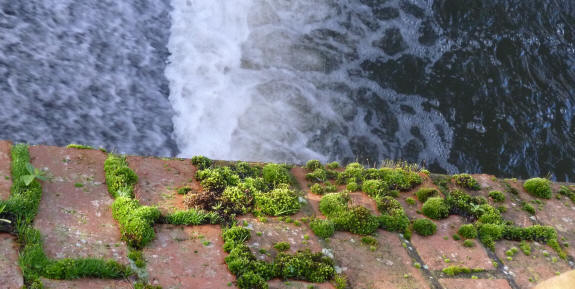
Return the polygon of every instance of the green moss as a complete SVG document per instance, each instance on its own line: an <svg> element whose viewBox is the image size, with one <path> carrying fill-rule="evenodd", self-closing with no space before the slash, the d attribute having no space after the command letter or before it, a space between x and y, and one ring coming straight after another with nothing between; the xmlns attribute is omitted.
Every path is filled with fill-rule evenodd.
<svg viewBox="0 0 575 289"><path fill-rule="evenodd" d="M423 214L428 217L434 219L441 219L445 218L449 216L449 207L448 207L443 199L439 197L433 197L428 199L427 200L424 204L423 203L422 210Z"/></svg>
<svg viewBox="0 0 575 289"><path fill-rule="evenodd" d="M479 272L483 272L484 270L485 269L477 268L470 268L462 266L457 265L453 265L445 268L441 271L445 274L449 276L454 276L460 274L467 274Z"/></svg>
<svg viewBox="0 0 575 289"><path fill-rule="evenodd" d="M114 198L120 196L128 197L133 198L133 193L134 187L138 180L138 178L134 171L130 169L126 160L125 156L120 156L109 154L104 167L106 175L106 182L109 192Z"/></svg>
<svg viewBox="0 0 575 289"><path fill-rule="evenodd" d="M254 199L254 195L252 191L248 188L241 188L238 186L227 186L224 190L221 196L221 200L228 210L234 213L241 214L245 214L251 211L253 205Z"/></svg>
<svg viewBox="0 0 575 289"><path fill-rule="evenodd" d="M475 227L471 224L465 224L459 227L458 234L463 237L468 239L472 239L477 238L477 231Z"/></svg>
<svg viewBox="0 0 575 289"><path fill-rule="evenodd" d="M128 258L132 260L136 266L136 267L141 268L145 267L146 263L143 254L141 250L131 250L128 254Z"/></svg>
<svg viewBox="0 0 575 289"><path fill-rule="evenodd" d="M169 224L178 225L191 225L212 224L216 224L221 222L220 216L215 212L207 212L199 210L192 209L188 209L171 213L164 218L164 222Z"/></svg>
<svg viewBox="0 0 575 289"><path fill-rule="evenodd" d="M327 164L327 168L330 169L334 170L340 168L340 164L336 161L332 162Z"/></svg>
<svg viewBox="0 0 575 289"><path fill-rule="evenodd" d="M289 184L291 179L288 171L285 166L277 164L268 164L263 167L263 173L262 171L263 178L266 183L274 188L280 184Z"/></svg>
<svg viewBox="0 0 575 289"><path fill-rule="evenodd" d="M380 228L390 231L394 231L403 233L409 225L409 220L405 213L404 209L398 201L388 196L376 198L376 202L378 209L381 213L381 216L378 217L380 224Z"/></svg>
<svg viewBox="0 0 575 289"><path fill-rule="evenodd" d="M312 172L311 173L307 173L305 177L307 181L314 182L323 182L327 181L327 174L326 170L322 168L317 168L319 169L316 169Z"/></svg>
<svg viewBox="0 0 575 289"><path fill-rule="evenodd" d="M373 197L382 196L386 194L387 190L387 184L384 182L380 180L365 180L362 186L362 191L366 193L370 196Z"/></svg>
<svg viewBox="0 0 575 289"><path fill-rule="evenodd" d="M362 206L354 206L343 211L339 211L336 215L328 217L334 222L336 230L343 231L348 231L355 234L364 235L368 235L374 233L380 225L378 218L372 214L368 209Z"/></svg>
<svg viewBox="0 0 575 289"><path fill-rule="evenodd" d="M323 166L319 160L310 160L306 163L305 168L306 170L310 171L314 171L318 169L323 169Z"/></svg>
<svg viewBox="0 0 575 289"><path fill-rule="evenodd" d="M531 245L524 240L519 244L520 248L522 251L526 256L530 256L531 254Z"/></svg>
<svg viewBox="0 0 575 289"><path fill-rule="evenodd" d="M575 203L575 186L571 185L572 186L562 186L560 187L559 194L567 197L574 203Z"/></svg>
<svg viewBox="0 0 575 289"><path fill-rule="evenodd" d="M75 144L70 144L65 147L67 148L84 149L95 149L92 147L87 145Z"/></svg>
<svg viewBox="0 0 575 289"><path fill-rule="evenodd" d="M536 210L535 209L532 205L528 203L524 203L522 207L523 210L531 214L531 215L535 215L536 214Z"/></svg>
<svg viewBox="0 0 575 289"><path fill-rule="evenodd" d="M335 227L334 223L330 220L326 219L315 219L310 222L310 227L314 233L315 234L319 237L324 239L327 238L331 237L334 233L335 231Z"/></svg>
<svg viewBox="0 0 575 289"><path fill-rule="evenodd" d="M338 212L347 209L348 203L350 200L349 194L341 192L343 193L332 193L324 195L320 201L319 209L324 215L329 217Z"/></svg>
<svg viewBox="0 0 575 289"><path fill-rule="evenodd" d="M501 202L505 201L505 196L502 192L498 191L490 191L488 196L496 202Z"/></svg>
<svg viewBox="0 0 575 289"><path fill-rule="evenodd" d="M218 167L216 168L212 168L200 170L196 173L196 179L199 180L204 190L208 191L212 191L220 193L224 191L227 186L236 186L240 183L240 179L238 175L228 167Z"/></svg>
<svg viewBox="0 0 575 289"><path fill-rule="evenodd" d="M321 195L325 194L325 187L318 183L314 183L310 188L311 192L317 195Z"/></svg>
<svg viewBox="0 0 575 289"><path fill-rule="evenodd" d="M477 190L481 189L479 184L471 175L467 174L457 174L452 176L456 184L464 188L467 188L473 190Z"/></svg>
<svg viewBox="0 0 575 289"><path fill-rule="evenodd" d="M550 184L550 180L543 178L532 178L524 182L523 188L530 194L537 197L546 199L550 199L552 195Z"/></svg>
<svg viewBox="0 0 575 289"><path fill-rule="evenodd" d="M336 289L343 289L348 288L348 281L346 276L342 274L336 274L334 278L334 282Z"/></svg>
<svg viewBox="0 0 575 289"><path fill-rule="evenodd" d="M154 239L155 235L153 225L160 218L160 213L158 209L154 207L140 206L137 200L131 199L124 197L117 197L112 206L113 217L118 221L122 235L122 239L130 246L136 248L142 248L147 244Z"/></svg>
<svg viewBox="0 0 575 289"><path fill-rule="evenodd" d="M346 166L346 170L342 172L338 175L336 183L341 184L347 184L351 182L360 183L362 182L363 178L363 173L364 169L362 165L358 163L351 163Z"/></svg>
<svg viewBox="0 0 575 289"><path fill-rule="evenodd" d="M285 242L279 242L275 244L274 243L274 248L279 251L282 252L289 250L291 246L290 245L289 243Z"/></svg>
<svg viewBox="0 0 575 289"><path fill-rule="evenodd" d="M377 239L371 236L365 236L361 238L361 242L366 245L376 245L378 244Z"/></svg>
<svg viewBox="0 0 575 289"><path fill-rule="evenodd" d="M482 243L483 243L488 247L494 250L495 241L499 240L503 238L503 233L504 229L505 229L503 225L493 224L484 224L479 228L478 233L479 237Z"/></svg>
<svg viewBox="0 0 575 289"><path fill-rule="evenodd" d="M67 259L59 259L52 262L44 268L44 276L51 279L61 279L66 280L82 278L90 278L111 279L124 278L131 274L130 270L114 261L109 261L98 259Z"/></svg>
<svg viewBox="0 0 575 289"><path fill-rule="evenodd" d="M192 191L192 188L188 186L183 186L177 189L177 193L181 195L185 195Z"/></svg>
<svg viewBox="0 0 575 289"><path fill-rule="evenodd" d="M473 240L468 239L464 241L463 244L464 247L475 247L476 244L475 243Z"/></svg>
<svg viewBox="0 0 575 289"><path fill-rule="evenodd" d="M434 188L420 188L416 193L417 198L420 202L425 203L429 197L436 197L440 196L440 194L438 190Z"/></svg>
<svg viewBox="0 0 575 289"><path fill-rule="evenodd" d="M265 215L272 216L290 215L298 212L301 206L298 200L298 196L295 192L286 188L278 188L266 193L255 193L255 210Z"/></svg>
<svg viewBox="0 0 575 289"><path fill-rule="evenodd" d="M346 187L347 190L351 192L355 192L360 190L361 189L359 185L355 182L353 181L349 183L348 183Z"/></svg>
<svg viewBox="0 0 575 289"><path fill-rule="evenodd" d="M212 160L204 156L199 155L197 156L193 156L191 160L191 163L199 169L197 170L204 170L209 168L212 166L213 162Z"/></svg>
<svg viewBox="0 0 575 289"><path fill-rule="evenodd" d="M308 249L307 251L300 251L293 255L289 255L284 253L279 254L274 261L274 270L276 271L279 278L286 279L304 280L316 283L322 283L331 279L335 276L335 272L333 260L322 255L322 253L310 253Z"/></svg>
<svg viewBox="0 0 575 289"><path fill-rule="evenodd" d="M428 219L422 218L414 221L413 226L413 230L414 228L415 232L422 236L429 236L435 234L437 228L435 223Z"/></svg>

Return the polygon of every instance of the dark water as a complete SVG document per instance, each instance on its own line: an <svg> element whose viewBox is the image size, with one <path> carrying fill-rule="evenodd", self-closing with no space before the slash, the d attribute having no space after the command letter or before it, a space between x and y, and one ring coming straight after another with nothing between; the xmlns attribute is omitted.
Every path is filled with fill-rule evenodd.
<svg viewBox="0 0 575 289"><path fill-rule="evenodd" d="M18 142L41 143L55 145L65 145L75 142L118 151L143 154L172 155L178 151L171 136L172 130L171 116L173 112L168 100L168 81L163 75L168 53L166 46L169 36L169 1L77 1L55 0L29 1L0 0L0 139L8 139Z"/></svg>
<svg viewBox="0 0 575 289"><path fill-rule="evenodd" d="M233 123L238 123L231 136L222 138L233 150L225 152L201 151L203 141L213 135L219 142L220 132L201 116L197 120L206 131L200 138L182 129L194 125L185 115L217 115L217 103L209 110L193 110L195 94L175 94L169 87L177 78L167 79L164 72L169 63L179 64L177 51L171 57L167 47L173 23L172 10L181 7L169 1L58 1L0 1L0 139L62 145L76 142L112 148L122 152L165 155L205 153L213 157L300 161L311 157L343 161L390 158L399 158L422 163L434 171L467 171L519 177L550 175L559 180L573 180L575 170L575 1L381 1L375 0L319 1L330 10L325 17L313 16L314 9L304 9L289 15L289 10L304 5L302 1L249 0L257 7L266 7L268 23L250 24L250 35L242 45L242 69L266 76L249 76L244 82L259 81L256 95L251 95L251 106L234 115ZM294 39L282 50L260 39ZM302 56L317 55L321 62L321 69L300 61ZM314 19L297 28L290 19L308 15ZM193 34L182 38L193 42ZM278 60L277 55L291 56Z"/></svg>

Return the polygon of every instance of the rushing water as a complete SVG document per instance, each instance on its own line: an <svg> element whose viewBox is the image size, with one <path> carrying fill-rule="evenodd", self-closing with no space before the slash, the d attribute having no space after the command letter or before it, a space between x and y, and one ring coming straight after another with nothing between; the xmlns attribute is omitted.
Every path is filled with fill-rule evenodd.
<svg viewBox="0 0 575 289"><path fill-rule="evenodd" d="M402 159L422 163L435 171L470 171L522 177L550 174L559 180L572 179L575 172L575 36L575 4L572 0L517 1L273 0L156 0L124 1L52 0L20 1L0 0L0 138L36 143L63 144L74 142L105 146L121 152L187 156L202 154L215 158L299 162L309 159L374 162L385 158Z"/></svg>

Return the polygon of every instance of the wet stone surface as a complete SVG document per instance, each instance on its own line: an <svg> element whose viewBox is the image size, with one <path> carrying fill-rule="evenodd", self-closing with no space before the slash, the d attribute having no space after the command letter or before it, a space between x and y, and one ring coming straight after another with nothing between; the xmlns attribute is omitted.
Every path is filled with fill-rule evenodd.
<svg viewBox="0 0 575 289"><path fill-rule="evenodd" d="M4 141L0 141L0 200L7 200L10 196L10 188L12 183L11 180L11 154L10 152L11 146L10 142Z"/></svg>
<svg viewBox="0 0 575 289"><path fill-rule="evenodd" d="M227 255L223 250L223 241L221 235L221 228L217 225L188 226L159 225L155 227L156 233L156 239L144 249L144 256L146 260L150 283L154 285L159 285L165 288L188 288L192 289L215 288L234 288L231 283L236 279L228 270L223 258Z"/></svg>
<svg viewBox="0 0 575 289"><path fill-rule="evenodd" d="M412 242L421 257L431 270L439 270L452 265L459 265L472 268L481 268L489 270L493 268L492 263L485 250L481 245L478 240L474 240L477 246L470 248L463 246L463 240L453 240L452 236L456 233L460 226L465 223L463 218L453 215L448 218L441 220L435 220L437 227L437 232L431 236L423 237L415 233L412 235Z"/></svg>
<svg viewBox="0 0 575 289"><path fill-rule="evenodd" d="M5 233L0 233L0 288L11 289L20 289L23 285L23 279L22 274L18 265L18 248L15 237Z"/></svg>
<svg viewBox="0 0 575 289"><path fill-rule="evenodd" d="M402 288L430 288L421 271L413 266L414 262L407 253L396 233L392 233L380 230L378 230L376 238L378 243L374 248L361 243L361 236L351 234L344 232L337 232L329 241L329 253L333 254L338 268L343 274L347 275L351 288L371 288L375 289Z"/></svg>
<svg viewBox="0 0 575 289"><path fill-rule="evenodd" d="M476 280L470 279L440 279L439 281L442 286L446 289L512 289L506 279L474 279Z"/></svg>
<svg viewBox="0 0 575 289"><path fill-rule="evenodd" d="M196 170L189 160L167 159L163 159L152 157L129 156L127 159L130 167L135 171L139 178L135 190L135 195L142 205L158 206L161 211L165 213L178 209L184 209L183 199L184 195L178 194L177 189L183 186L190 186L194 191L199 191L200 187L194 177Z"/></svg>
<svg viewBox="0 0 575 289"><path fill-rule="evenodd" d="M267 218L267 222L261 222L254 218L241 218L247 222L246 228L251 229L251 237L247 244L258 259L272 262L278 252L273 246L279 242L286 242L290 244L290 249L285 252L294 253L298 251L308 249L312 252L320 252L322 248L318 238L307 225L302 223L298 226L293 223L282 222L277 218Z"/></svg>
<svg viewBox="0 0 575 289"><path fill-rule="evenodd" d="M107 190L105 183L104 170L105 153L95 150L70 149L44 146L32 146L30 149L31 161L34 166L47 171L49 180L42 182L43 193L34 227L40 231L43 237L45 253L51 258L111 258L121 263L127 263L126 253L127 249L121 238L120 230L112 216L110 205L113 201Z"/></svg>
<svg viewBox="0 0 575 289"><path fill-rule="evenodd" d="M520 288L529 288L534 287L537 283L561 273L568 271L571 269L566 261L559 258L557 254L549 246L533 242L527 242L531 247L531 254L528 256L521 251L519 242L503 240L495 243L497 257L503 262L505 271L512 275L515 281ZM512 256L508 256L505 252L514 247L519 250Z"/></svg>

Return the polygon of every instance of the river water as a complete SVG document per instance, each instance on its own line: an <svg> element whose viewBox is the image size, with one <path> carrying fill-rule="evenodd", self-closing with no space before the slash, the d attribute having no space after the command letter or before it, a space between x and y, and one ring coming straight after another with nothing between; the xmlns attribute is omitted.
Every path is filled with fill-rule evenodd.
<svg viewBox="0 0 575 289"><path fill-rule="evenodd" d="M550 176L558 180L573 180L575 166L575 1L566 0L530 1L386 0L140 0L136 1L52 0L17 1L0 0L0 139L60 145L73 142L105 147L116 152L185 157L201 154L220 159L238 159L300 163L313 158L325 161L361 161L370 165L382 159L401 159L421 163L435 172L482 172L515 177Z"/></svg>

